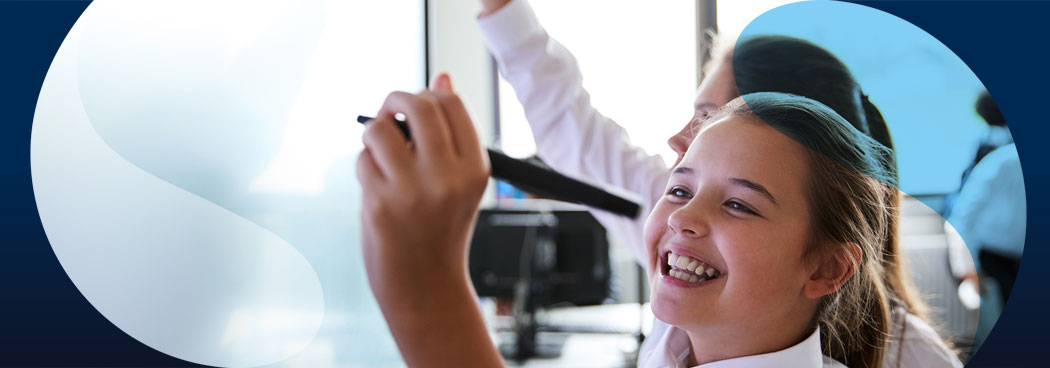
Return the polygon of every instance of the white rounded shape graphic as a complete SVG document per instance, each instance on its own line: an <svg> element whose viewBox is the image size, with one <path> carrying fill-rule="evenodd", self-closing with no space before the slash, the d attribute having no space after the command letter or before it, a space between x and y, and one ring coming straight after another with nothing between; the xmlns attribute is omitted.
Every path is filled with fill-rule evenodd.
<svg viewBox="0 0 1050 368"><path fill-rule="evenodd" d="M141 2L96 2L90 6L64 41L42 86L33 126L31 146L32 180L42 224L59 262L79 290L102 315L132 337L161 352L195 363L217 366L256 366L277 363L304 350L315 339L325 317L324 299L318 275L300 252L276 234L215 203L237 186L250 184L247 174L211 186L213 178L194 171L193 161L218 173L236 169L238 155L226 162L220 160L245 151L223 151L222 141L208 138L238 138L240 126L217 126L212 130L186 135L184 145L168 149L151 144L135 147L136 139L150 139L148 135L134 134L136 120L111 114L148 108L155 112L154 120L143 114L142 123L160 121L196 108L194 104L245 88L264 94L273 86L234 86L180 106L178 99L189 96L178 88L200 88L190 83L165 85L172 88L153 100L184 107L185 111L157 111L147 100L129 100L135 88L151 83L129 79L135 72L106 74L103 62L122 69L140 67L155 79L176 80L182 75L222 75L227 71L192 69L204 65L197 60L168 60L169 75L157 77L154 73L165 71L156 65L136 65L136 61L165 59L167 50L184 45L193 36L171 32L162 25L153 33L132 33L129 24L153 22L176 8L167 3ZM170 22L202 21L217 24L232 11L208 18L193 16L211 3L195 3L184 17L172 16ZM90 35L126 33L126 42L100 43ZM190 175L191 181L175 185L157 175ZM230 42L245 42L253 30L232 31ZM95 106L104 121L92 119L88 105ZM269 96L247 96L248 103L263 101ZM231 53L231 63L238 48L222 47L221 52ZM309 37L310 29L287 37ZM279 125L260 134L281 133ZM162 134L185 134L176 127ZM126 79L97 80L119 74ZM204 152L196 157L174 155ZM266 108L279 110L283 106L268 104ZM164 41L151 47L143 46L157 40Z"/></svg>

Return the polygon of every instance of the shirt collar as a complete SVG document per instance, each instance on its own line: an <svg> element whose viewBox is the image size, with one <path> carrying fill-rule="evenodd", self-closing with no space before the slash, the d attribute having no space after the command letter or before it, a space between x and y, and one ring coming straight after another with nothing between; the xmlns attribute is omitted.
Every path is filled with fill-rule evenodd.
<svg viewBox="0 0 1050 368"><path fill-rule="evenodd" d="M780 367L788 366L795 367L824 367L824 357L821 350L819 329L815 329L809 337L797 344L781 351L757 355L728 359L697 366L697 368ZM644 357L638 362L647 367L684 367L688 356L691 352L688 336L685 331L671 325L657 322L650 336L657 341L647 341L643 349Z"/></svg>
<svg viewBox="0 0 1050 368"><path fill-rule="evenodd" d="M697 366L697 368L728 368L749 367L753 368L790 366L795 367L822 367L824 358L821 350L819 329L814 329L813 333L803 341L786 349L775 352L729 359Z"/></svg>

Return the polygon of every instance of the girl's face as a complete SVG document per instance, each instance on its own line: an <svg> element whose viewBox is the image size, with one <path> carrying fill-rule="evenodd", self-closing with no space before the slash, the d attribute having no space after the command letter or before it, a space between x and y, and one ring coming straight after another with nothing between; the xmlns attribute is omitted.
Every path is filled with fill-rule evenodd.
<svg viewBox="0 0 1050 368"><path fill-rule="evenodd" d="M817 304L803 294L803 287L815 270L803 261L803 254L810 241L810 207L807 197L809 167L806 148L764 123L747 117L729 117L707 122L671 174L664 196L658 201L645 226L645 241L648 253L652 309L657 318L692 332L705 331L730 340L736 333L745 338L784 325L785 321L801 320L807 324Z"/></svg>

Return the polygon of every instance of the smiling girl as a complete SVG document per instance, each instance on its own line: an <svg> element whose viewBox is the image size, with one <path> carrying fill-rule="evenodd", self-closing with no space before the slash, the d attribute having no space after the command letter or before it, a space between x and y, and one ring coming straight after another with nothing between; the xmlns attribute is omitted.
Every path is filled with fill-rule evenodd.
<svg viewBox="0 0 1050 368"><path fill-rule="evenodd" d="M652 309L658 321L652 338L645 342L641 363L647 366L781 366L828 366L879 367L889 329L889 304L881 284L878 257L891 216L885 201L887 191L894 190L881 161L885 148L853 128L826 107L814 101L781 93L756 93L733 100L704 124L668 181L666 194L658 201L645 226L645 241L649 256Z"/></svg>
<svg viewBox="0 0 1050 368"><path fill-rule="evenodd" d="M658 320L639 356L639 366L766 367L880 367L890 326L889 302L881 282L879 256L892 216L886 194L895 182L885 169L886 148L856 130L826 106L802 97L780 93L755 93L735 99L704 123L672 174L665 192L646 222L645 235L653 312ZM502 363L482 323L467 271L466 253L476 209L489 169L462 105L452 92L438 90L416 94L392 93L375 120L365 129L365 146L357 167L364 192L362 245L370 282L404 358L410 366L490 366ZM405 113L413 131L414 146L406 145L391 121L395 113ZM427 278L411 277L425 269Z"/></svg>

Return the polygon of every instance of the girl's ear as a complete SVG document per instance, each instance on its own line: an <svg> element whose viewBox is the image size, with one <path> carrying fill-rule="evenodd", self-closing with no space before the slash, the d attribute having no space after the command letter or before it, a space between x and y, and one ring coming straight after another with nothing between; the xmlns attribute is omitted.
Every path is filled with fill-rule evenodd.
<svg viewBox="0 0 1050 368"><path fill-rule="evenodd" d="M806 283L803 291L806 297L812 299L817 299L834 292L841 288L858 269L860 265L862 255L860 246L852 242L838 244L833 247L834 250L824 255Z"/></svg>

